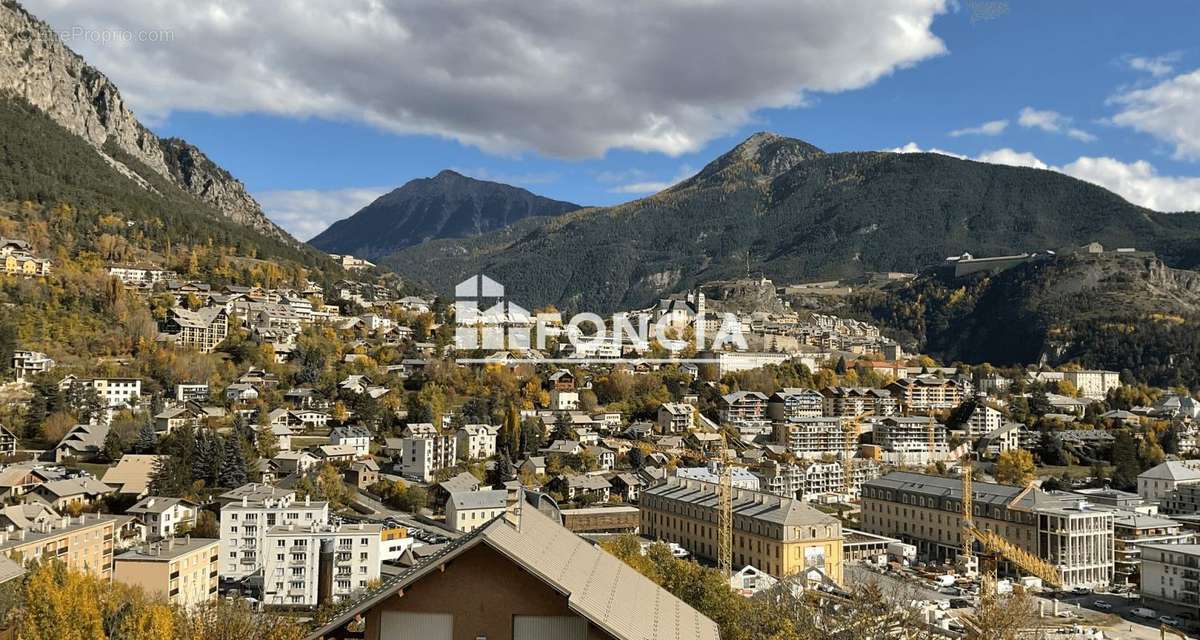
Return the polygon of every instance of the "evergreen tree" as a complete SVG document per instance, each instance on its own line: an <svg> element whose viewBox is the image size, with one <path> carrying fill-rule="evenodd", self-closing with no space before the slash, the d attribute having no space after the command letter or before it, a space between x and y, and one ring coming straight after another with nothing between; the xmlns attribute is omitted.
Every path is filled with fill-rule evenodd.
<svg viewBox="0 0 1200 640"><path fill-rule="evenodd" d="M181 497L191 490L192 480L190 469L182 460L172 457L159 459L151 476L149 487L151 495L170 497Z"/></svg>
<svg viewBox="0 0 1200 640"><path fill-rule="evenodd" d="M244 457L243 450L236 438L226 438L224 448L218 480L220 486L232 488L238 487L246 483L248 478L246 461Z"/></svg>
<svg viewBox="0 0 1200 640"><path fill-rule="evenodd" d="M148 419L142 426L132 447L133 452L139 454L151 454L155 452L157 445L157 435L153 425Z"/></svg>
<svg viewBox="0 0 1200 640"><path fill-rule="evenodd" d="M102 454L105 459L109 461L116 461L124 452L125 447L119 432L115 429L110 429L106 435L102 450Z"/></svg>
<svg viewBox="0 0 1200 640"><path fill-rule="evenodd" d="M1138 448L1135 440L1128 430L1123 430L1117 434L1112 448L1111 459L1114 466L1112 477L1114 488L1121 490L1131 490L1136 488L1137 476L1141 473L1142 469L1138 459Z"/></svg>

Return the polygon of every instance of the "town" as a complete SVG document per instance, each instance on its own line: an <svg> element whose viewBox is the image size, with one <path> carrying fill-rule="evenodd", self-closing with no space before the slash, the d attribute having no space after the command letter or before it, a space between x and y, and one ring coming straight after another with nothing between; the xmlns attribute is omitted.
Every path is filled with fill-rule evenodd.
<svg viewBox="0 0 1200 640"><path fill-rule="evenodd" d="M150 265L113 264L105 269L113 285L157 320L148 364L136 357L87 362L16 345L7 357L0 488L6 499L0 545L12 581L35 559L58 558L69 568L139 588L186 609L229 596L308 624L311 638L346 638L389 622L437 625L438 615L487 626L489 617L555 609L553 592L570 592L571 616L523 623L548 630L603 629L607 637L644 637L635 628L665 614L660 609L618 624L611 609L575 602L576 594L600 589L636 608L655 585L628 586L635 570L609 559L604 577L586 575L605 552L632 543L644 553L659 544L672 562L695 562L723 576L731 593L747 601L782 588L836 600L882 579L920 604L915 624L948 638L963 636L986 598L1018 589L1038 596L1036 628L1117 633L1116 613L1185 630L1199 614L1192 574L1200 557L1200 451L1200 403L1186 392L1131 384L1115 371L947 365L905 350L868 322L792 309L788 291L763 278L714 283L624 314L688 335L733 314L746 348L688 356L686 349L627 336L581 349L557 310L473 315L467 331L528 329L534 322L559 339L549 350L463 348L452 306L434 296L401 295L385 278L285 287L210 284ZM487 616L459 606L452 593L461 584L486 585ZM766 293L767 310L749 310L732 291ZM530 586L509 574L536 575L549 583ZM686 623L715 635L703 616ZM342 257L362 273L374 265ZM654 604L691 612L682 602Z"/></svg>

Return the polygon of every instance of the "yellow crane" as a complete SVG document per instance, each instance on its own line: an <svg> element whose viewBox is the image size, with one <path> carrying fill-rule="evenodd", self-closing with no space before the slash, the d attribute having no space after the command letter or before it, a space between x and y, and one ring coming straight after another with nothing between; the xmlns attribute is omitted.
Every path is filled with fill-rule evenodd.
<svg viewBox="0 0 1200 640"><path fill-rule="evenodd" d="M969 449L964 454L960 471L962 483L962 519L960 536L961 540L961 553L960 557L964 567L969 567L973 556L973 545L974 539L972 533L974 529L973 518L973 475L972 456Z"/></svg>
<svg viewBox="0 0 1200 640"><path fill-rule="evenodd" d="M722 430L721 435L721 469L717 491L718 501L718 569L726 579L732 575L732 476L726 434Z"/></svg>
<svg viewBox="0 0 1200 640"><path fill-rule="evenodd" d="M855 463L855 446L861 433L861 423L863 418L875 415L873 410L866 410L843 425L843 491L848 496L852 494L853 478Z"/></svg>
<svg viewBox="0 0 1200 640"><path fill-rule="evenodd" d="M988 559L987 567L980 565L980 594L990 594L995 585L997 557L1003 557L1022 571L1041 579L1043 584L1053 587L1061 587L1061 576L1057 568L1033 554L1011 543L1006 539L991 531L978 528L973 522L973 480L972 457L969 451L963 455L961 473L962 487L961 564L968 567L973 556L973 545L977 541L981 544ZM1019 500L1034 487L1032 483L1014 498L1013 503Z"/></svg>

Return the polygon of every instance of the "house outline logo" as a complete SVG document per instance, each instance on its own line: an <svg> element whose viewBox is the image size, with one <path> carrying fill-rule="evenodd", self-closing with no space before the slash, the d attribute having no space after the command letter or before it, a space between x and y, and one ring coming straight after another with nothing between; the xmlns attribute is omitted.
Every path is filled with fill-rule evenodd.
<svg viewBox="0 0 1200 640"><path fill-rule="evenodd" d="M505 300L505 287L487 275L479 274L466 279L455 286L455 348L461 350L502 350L507 349L526 350L531 347L529 329L513 325L512 319L523 318L527 320L532 316L525 308Z"/></svg>

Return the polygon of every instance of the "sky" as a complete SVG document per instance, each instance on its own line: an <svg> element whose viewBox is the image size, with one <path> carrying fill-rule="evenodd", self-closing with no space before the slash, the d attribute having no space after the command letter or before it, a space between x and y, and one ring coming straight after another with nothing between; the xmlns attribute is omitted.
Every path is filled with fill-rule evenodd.
<svg viewBox="0 0 1200 640"><path fill-rule="evenodd" d="M1056 170L1103 186L1140 205L1163 211L1200 211L1200 5L1194 2L891 0L656 0L601 2L594 0L290 0L23 0L28 10L49 22L71 47L115 81L135 113L159 135L184 137L243 181L273 219L303 240L409 180L448 169L585 205L611 205L648 195L686 177L751 134L763 130L805 140L829 152L869 150L932 151L979 160Z"/></svg>

